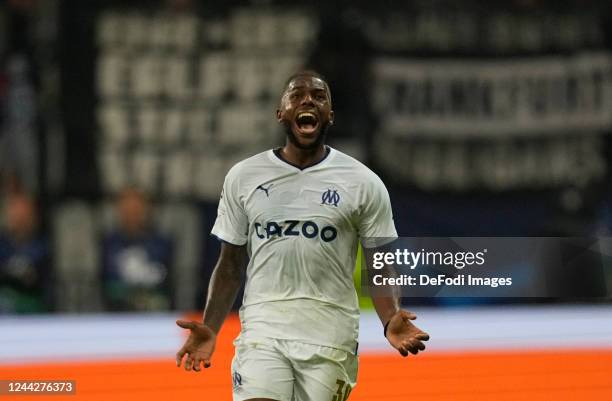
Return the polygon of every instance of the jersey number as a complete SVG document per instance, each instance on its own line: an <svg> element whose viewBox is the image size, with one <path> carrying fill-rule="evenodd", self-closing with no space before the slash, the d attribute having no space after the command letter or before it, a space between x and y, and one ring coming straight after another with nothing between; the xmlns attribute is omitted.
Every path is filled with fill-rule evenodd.
<svg viewBox="0 0 612 401"><path fill-rule="evenodd" d="M333 396L332 401L346 401L348 398L352 390L351 385L342 380L338 379L335 383L339 386L337 390L336 395Z"/></svg>

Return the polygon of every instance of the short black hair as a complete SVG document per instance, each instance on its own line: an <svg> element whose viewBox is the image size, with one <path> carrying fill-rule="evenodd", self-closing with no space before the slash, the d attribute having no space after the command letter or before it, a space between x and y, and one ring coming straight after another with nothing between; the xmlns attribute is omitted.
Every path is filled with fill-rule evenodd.
<svg viewBox="0 0 612 401"><path fill-rule="evenodd" d="M307 77L320 79L324 84L329 96L331 105L331 91L328 83L326 78L321 74L316 71L312 70L301 70L291 75L285 82L283 89L283 95L287 89L288 85L293 81L298 78Z"/></svg>

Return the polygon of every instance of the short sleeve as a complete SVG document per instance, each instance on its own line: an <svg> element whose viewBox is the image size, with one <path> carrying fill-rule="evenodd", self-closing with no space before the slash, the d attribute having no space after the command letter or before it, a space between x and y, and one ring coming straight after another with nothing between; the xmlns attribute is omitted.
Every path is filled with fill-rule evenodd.
<svg viewBox="0 0 612 401"><path fill-rule="evenodd" d="M359 234L362 244L366 248L371 248L381 246L397 238L397 233L395 228L389 194L385 186L379 178L375 175L374 179L366 183L362 191L361 206L361 212L359 217L358 226Z"/></svg>
<svg viewBox="0 0 612 401"><path fill-rule="evenodd" d="M211 232L215 236L221 240L239 246L247 244L248 220L240 199L238 176L234 167L227 175L225 179L219 203L216 220Z"/></svg>

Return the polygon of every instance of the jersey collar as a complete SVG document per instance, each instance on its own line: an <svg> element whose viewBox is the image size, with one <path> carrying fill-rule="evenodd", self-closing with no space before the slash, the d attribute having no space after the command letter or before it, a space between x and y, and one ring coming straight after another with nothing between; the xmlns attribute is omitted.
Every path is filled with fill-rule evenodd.
<svg viewBox="0 0 612 401"><path fill-rule="evenodd" d="M314 163L309 165L302 168L286 160L282 157L280 152L281 148L276 148L269 151L269 156L275 163L296 169L300 171L304 171L323 164L327 162L332 158L335 151L334 149L327 145L325 145L326 149L326 153L322 159Z"/></svg>

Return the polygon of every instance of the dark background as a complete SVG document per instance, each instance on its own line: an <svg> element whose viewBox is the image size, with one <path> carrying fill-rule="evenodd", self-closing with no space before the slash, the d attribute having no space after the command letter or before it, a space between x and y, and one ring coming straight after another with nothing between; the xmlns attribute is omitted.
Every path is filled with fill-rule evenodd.
<svg viewBox="0 0 612 401"><path fill-rule="evenodd" d="M364 2L226 1L222 2L168 1L15 1L0 2L0 151L1 195L24 193L34 196L39 212L39 234L49 242L48 285L53 288L49 310L84 311L103 308L93 295L99 293L100 237L113 223L113 198L127 186L145 191L154 204L154 220L177 243L179 257L170 273L181 296L172 304L179 309L200 308L219 245L209 237L224 173L236 161L284 142L273 115L285 78L300 68L314 68L326 76L331 87L337 123L330 132L329 144L360 159L380 175L389 188L398 232L404 236L608 236L612 230L612 194L611 183L612 73L610 9L606 1L390 1Z"/></svg>

